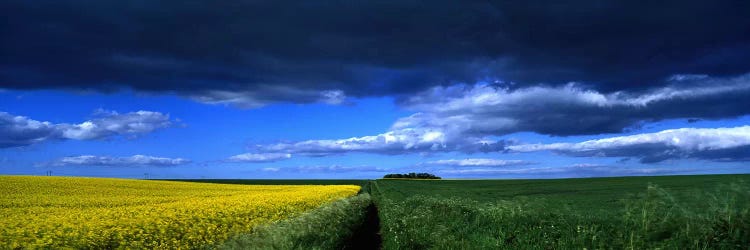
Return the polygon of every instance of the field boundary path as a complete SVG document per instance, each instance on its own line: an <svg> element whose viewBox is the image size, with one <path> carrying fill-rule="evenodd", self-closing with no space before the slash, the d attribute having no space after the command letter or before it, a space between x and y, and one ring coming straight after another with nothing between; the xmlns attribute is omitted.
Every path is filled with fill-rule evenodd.
<svg viewBox="0 0 750 250"><path fill-rule="evenodd" d="M373 201L367 208L366 217L363 223L355 232L352 238L347 243L343 249L361 249L368 250L372 249L374 250L382 248L382 238L380 234L380 220L377 206L374 201L376 197L381 195L378 189L378 194L375 193L373 189L377 189L377 184L375 181L370 181L363 186L363 190L371 195Z"/></svg>
<svg viewBox="0 0 750 250"><path fill-rule="evenodd" d="M367 212L365 220L361 226L356 230L352 238L347 243L343 249L357 249L370 250L381 249L382 243L382 239L380 233L380 222L377 208L373 202L367 208Z"/></svg>

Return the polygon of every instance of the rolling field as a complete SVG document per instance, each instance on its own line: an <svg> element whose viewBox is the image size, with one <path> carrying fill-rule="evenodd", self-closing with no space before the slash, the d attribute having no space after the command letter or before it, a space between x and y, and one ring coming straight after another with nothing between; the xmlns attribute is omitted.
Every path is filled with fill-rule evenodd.
<svg viewBox="0 0 750 250"><path fill-rule="evenodd" d="M695 176L635 177L541 180L234 180L189 180L169 181L50 177L0 177L0 249L24 247L31 248L154 248L263 249L644 249L747 249L750 245L750 175L706 175Z"/></svg>
<svg viewBox="0 0 750 250"><path fill-rule="evenodd" d="M678 249L747 249L750 244L750 175L708 175L701 176L634 177L544 180L377 180L368 187L379 207L384 249L597 249L651 249L655 248Z"/></svg>
<svg viewBox="0 0 750 250"><path fill-rule="evenodd" d="M350 185L326 186L264 185L224 185L183 182L61 177L22 177L0 176L0 248L91 248L192 248L221 243L233 235L248 232L254 227L296 216L333 201L356 195L360 191L360 186Z"/></svg>
<svg viewBox="0 0 750 250"><path fill-rule="evenodd" d="M579 210L586 210L590 213L607 213L613 209L621 208L623 201L642 199L646 193L649 184L655 185L667 191L676 198L695 203L691 205L699 206L705 203L694 199L696 191L705 192L716 191L723 186L731 184L750 185L750 175L705 175L701 176L664 176L597 178L534 180L442 180L438 181L424 180L376 180L380 196L394 200L402 200L415 196L427 196L437 198L463 197L481 203L494 202L500 200L533 200L539 202L545 202L558 207L568 207Z"/></svg>

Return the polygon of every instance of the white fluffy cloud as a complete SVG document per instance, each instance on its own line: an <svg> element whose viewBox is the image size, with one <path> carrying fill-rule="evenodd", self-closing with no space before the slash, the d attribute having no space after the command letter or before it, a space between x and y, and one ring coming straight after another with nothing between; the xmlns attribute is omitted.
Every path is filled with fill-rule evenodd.
<svg viewBox="0 0 750 250"><path fill-rule="evenodd" d="M721 161L745 161L750 160L750 126L727 128L687 128L673 129L657 132L607 138L574 143L528 144L507 146L508 150L515 152L528 152L548 150L574 156L630 157L640 158L642 162L657 162L674 158L694 158Z"/></svg>
<svg viewBox="0 0 750 250"><path fill-rule="evenodd" d="M750 106L750 74L731 78L713 78L708 76L676 75L669 80L670 86L639 91L605 93L574 83L563 86L537 86L514 88L495 85L457 85L445 87L435 87L429 90L399 101L400 106L416 112L412 115L399 119L386 132L376 135L334 140L311 140L287 143L256 145L255 150L261 153L287 153L319 156L357 152L392 154L457 151L470 153L477 152L499 152L504 150L507 142L494 140L493 137L518 132L533 132L551 135L568 135L618 133L628 128L636 127L646 122L664 119L724 118L750 114L746 107Z"/></svg>
<svg viewBox="0 0 750 250"><path fill-rule="evenodd" d="M0 147L16 147L29 145L55 139L91 140L108 138L119 135L130 136L136 136L148 133L158 129L171 126L169 115L150 111L140 111L121 114L113 111L98 111L95 118L78 124L58 123L57 124L45 121L38 121L22 116L15 116L5 112L0 112Z"/></svg>
<svg viewBox="0 0 750 250"><path fill-rule="evenodd" d="M255 150L262 152L279 152L297 154L302 154L310 156L322 156L355 152L377 153L384 154L397 154L421 152L462 151L466 152L497 151L504 147L501 142L468 137L461 137L457 134L450 134L438 129L405 128L391 131L377 135L334 140L310 140L293 143L281 143L261 145L256 145Z"/></svg>
<svg viewBox="0 0 750 250"><path fill-rule="evenodd" d="M454 159L440 160L427 162L424 164L433 165L453 166L466 167L498 167L513 166L526 165L535 164L532 162L520 160L505 160L499 159L477 158L468 158L466 159Z"/></svg>
<svg viewBox="0 0 750 250"><path fill-rule="evenodd" d="M152 166L165 167L182 165L190 163L190 160L181 158L170 158L141 155L135 155L128 157L114 157L106 156L80 155L82 156L65 157L43 164L47 166L101 166L120 167L143 166Z"/></svg>
<svg viewBox="0 0 750 250"><path fill-rule="evenodd" d="M387 172L388 169L370 166L348 166L333 165L329 166L306 166L290 167L280 168L276 167L272 168L264 168L260 170L268 172L278 172L282 171L286 172L303 173L334 173L357 172Z"/></svg>
<svg viewBox="0 0 750 250"><path fill-rule="evenodd" d="M51 138L57 138L60 136L55 124L33 120L23 116L14 116L5 112L0 112L0 148L23 146L45 141Z"/></svg>
<svg viewBox="0 0 750 250"><path fill-rule="evenodd" d="M665 119L688 118L719 118L734 117L750 113L746 107L750 106L750 75L744 75L732 78L690 77L673 77L669 86L635 92L620 91L608 93L600 92L575 83L557 87L539 86L516 88L488 84L469 86L460 85L445 87L436 87L401 101L402 106L418 113L401 119L394 124L393 129L410 128L428 128L475 136L500 135L517 132L528 131L552 135L574 135L585 134L618 133L629 127L636 126L643 122Z"/></svg>
<svg viewBox="0 0 750 250"><path fill-rule="evenodd" d="M688 77L672 76L675 85L639 92L630 92L620 91L609 93L602 93L574 83L556 87L536 86L513 89L501 86L484 84L485 85L465 86L461 85L446 87L436 87L413 97L406 99L403 104L412 109L434 112L447 112L473 110L481 110L502 107L506 110L525 107L513 107L519 104L526 103L539 105L560 104L574 104L607 107L621 106L644 107L658 102L679 99L697 99L702 97L725 94L741 91L750 91L750 74L732 78Z"/></svg>
<svg viewBox="0 0 750 250"><path fill-rule="evenodd" d="M81 140L99 139L109 137L115 135L136 135L149 133L157 129L169 127L171 123L169 115L151 111L138 111L121 114L113 111L100 111L98 118L86 121L79 124L57 124L58 128L61 132L63 138Z"/></svg>
<svg viewBox="0 0 750 250"><path fill-rule="evenodd" d="M287 153L244 153L246 154L241 154L230 157L227 161L232 162L248 162L252 163L271 162L287 159L291 158L292 155Z"/></svg>

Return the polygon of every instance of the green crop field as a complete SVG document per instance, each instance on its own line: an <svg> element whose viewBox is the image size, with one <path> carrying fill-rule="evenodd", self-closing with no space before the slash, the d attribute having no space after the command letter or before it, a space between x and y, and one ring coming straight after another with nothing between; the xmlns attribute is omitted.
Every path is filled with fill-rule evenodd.
<svg viewBox="0 0 750 250"><path fill-rule="evenodd" d="M376 180L379 191L376 195L394 200L401 200L418 195L439 198L463 197L478 202L494 202L500 200L524 199L545 202L555 206L590 210L587 212L606 212L621 207L623 200L629 200L641 198L646 192L649 184L655 185L667 191L672 195L690 201L694 201L695 191L712 191L724 185L731 184L750 184L750 175L705 175L701 176L674 176L640 177L594 178L537 180L441 180L437 181L427 180ZM702 201L696 201L696 205L701 205Z"/></svg>
<svg viewBox="0 0 750 250"><path fill-rule="evenodd" d="M654 248L671 249L747 249L750 245L750 175L708 175L694 176L603 178L544 180L376 180L368 188L378 204L383 248L388 249L566 249L581 248L648 249Z"/></svg>

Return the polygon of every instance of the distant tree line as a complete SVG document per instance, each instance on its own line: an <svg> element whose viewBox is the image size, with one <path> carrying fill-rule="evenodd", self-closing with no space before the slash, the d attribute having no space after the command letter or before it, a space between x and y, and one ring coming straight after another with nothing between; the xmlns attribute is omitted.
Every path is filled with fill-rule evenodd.
<svg viewBox="0 0 750 250"><path fill-rule="evenodd" d="M412 179L440 179L442 178L429 173L409 173L407 174L387 174L383 177L386 178L393 178Z"/></svg>

